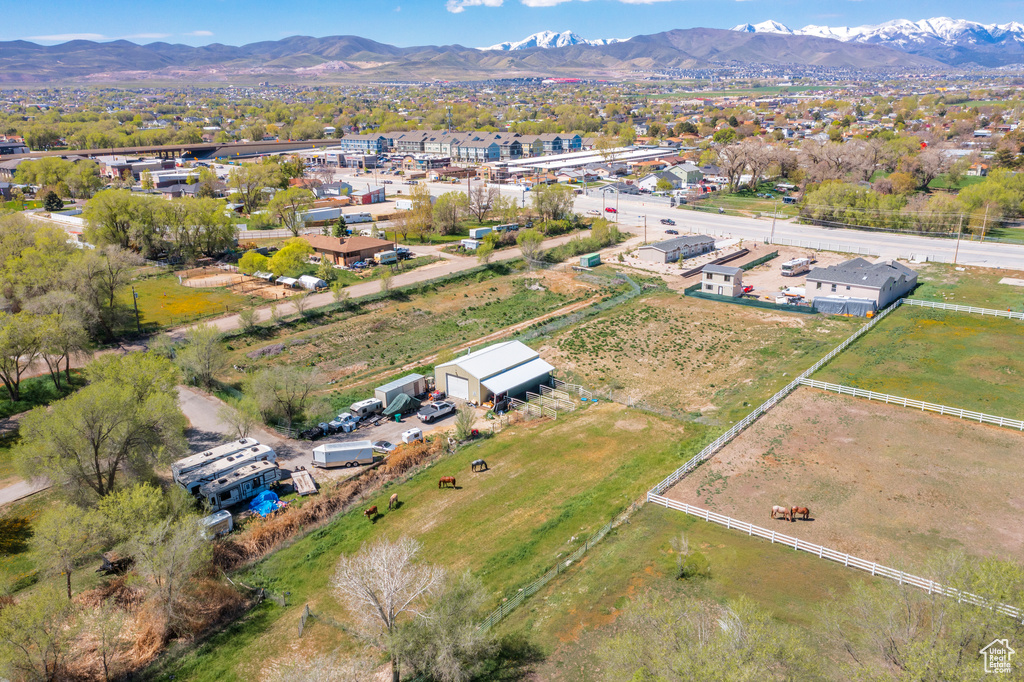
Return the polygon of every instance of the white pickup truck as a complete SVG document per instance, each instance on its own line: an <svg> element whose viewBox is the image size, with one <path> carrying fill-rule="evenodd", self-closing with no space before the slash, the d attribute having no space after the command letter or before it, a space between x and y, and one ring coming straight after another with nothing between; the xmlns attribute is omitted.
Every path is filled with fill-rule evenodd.
<svg viewBox="0 0 1024 682"><path fill-rule="evenodd" d="M455 411L455 404L448 402L435 402L425 406L416 414L422 423L430 423L438 419Z"/></svg>

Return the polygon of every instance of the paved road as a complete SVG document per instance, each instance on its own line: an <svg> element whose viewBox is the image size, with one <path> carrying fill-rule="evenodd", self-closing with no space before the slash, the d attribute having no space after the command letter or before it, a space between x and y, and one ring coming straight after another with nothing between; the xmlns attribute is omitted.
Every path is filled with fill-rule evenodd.
<svg viewBox="0 0 1024 682"><path fill-rule="evenodd" d="M39 478L28 481L18 480L10 485L0 488L0 506L6 505L24 498L52 487L50 481L44 478Z"/></svg>

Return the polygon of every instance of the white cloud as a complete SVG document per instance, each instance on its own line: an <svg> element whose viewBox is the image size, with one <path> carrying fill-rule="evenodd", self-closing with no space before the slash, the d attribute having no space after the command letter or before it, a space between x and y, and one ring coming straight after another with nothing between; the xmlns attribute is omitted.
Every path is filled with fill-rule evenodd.
<svg viewBox="0 0 1024 682"><path fill-rule="evenodd" d="M205 37L209 37L214 35L213 31L205 30L197 30L189 32L182 34L188 36Z"/></svg>
<svg viewBox="0 0 1024 682"><path fill-rule="evenodd" d="M394 12L400 12L401 10L401 6L396 6L394 10Z"/></svg>
<svg viewBox="0 0 1024 682"><path fill-rule="evenodd" d="M76 40L89 40L93 41L108 40L109 38L105 35L93 33L68 33L64 34L58 34L35 36L31 36L24 39L37 42L64 42Z"/></svg>
<svg viewBox="0 0 1024 682"><path fill-rule="evenodd" d="M503 0L447 0L446 9L452 13L462 13L468 7L480 6L493 7L499 7L503 4Z"/></svg>

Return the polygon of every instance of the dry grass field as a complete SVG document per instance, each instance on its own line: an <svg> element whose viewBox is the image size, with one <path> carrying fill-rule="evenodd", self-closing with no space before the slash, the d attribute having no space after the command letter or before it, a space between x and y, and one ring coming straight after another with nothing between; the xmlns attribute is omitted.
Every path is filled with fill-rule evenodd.
<svg viewBox="0 0 1024 682"><path fill-rule="evenodd" d="M959 547L971 554L1018 559L1024 551L1024 434L1005 429L801 387L739 436L700 468L670 490L667 496L874 561L912 567L931 552ZM773 505L810 507L812 520L789 523L768 518Z"/></svg>

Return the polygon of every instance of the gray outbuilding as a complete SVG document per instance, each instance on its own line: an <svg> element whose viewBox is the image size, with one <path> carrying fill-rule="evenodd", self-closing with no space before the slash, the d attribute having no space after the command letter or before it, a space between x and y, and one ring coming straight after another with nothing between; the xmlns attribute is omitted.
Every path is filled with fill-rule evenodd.
<svg viewBox="0 0 1024 682"><path fill-rule="evenodd" d="M388 383L375 389L375 397L382 402L385 409L398 396L404 394L412 397L427 392L426 378L422 375L413 373Z"/></svg>

